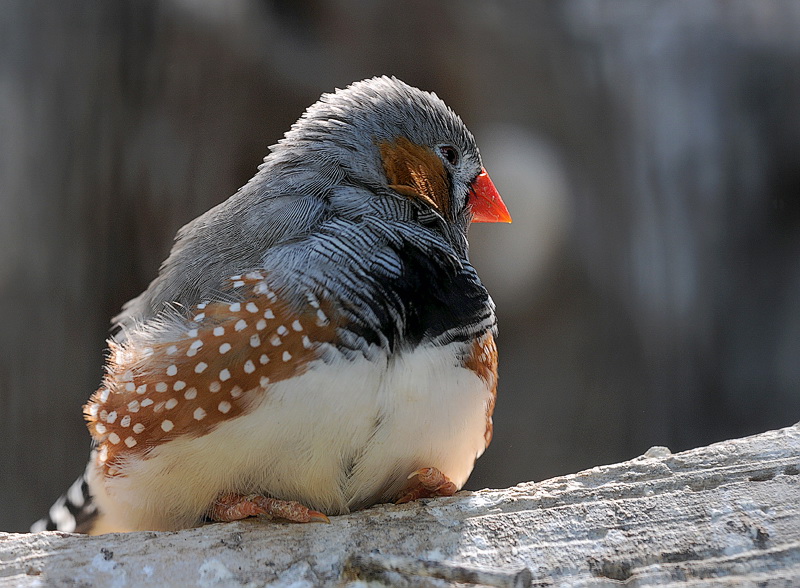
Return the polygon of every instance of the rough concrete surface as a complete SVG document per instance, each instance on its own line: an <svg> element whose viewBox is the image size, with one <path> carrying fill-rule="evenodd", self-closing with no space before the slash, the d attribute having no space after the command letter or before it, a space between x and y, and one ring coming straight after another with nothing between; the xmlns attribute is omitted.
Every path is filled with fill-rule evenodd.
<svg viewBox="0 0 800 588"><path fill-rule="evenodd" d="M384 505L332 519L330 524L291 524L257 520L213 525L177 532L144 532L90 537L52 532L35 534L0 534L0 586L79 586L84 587L183 586L442 586L458 583L503 586L735 586L800 586L800 425L672 455L666 448L654 448L634 460L535 483L524 483L508 489L471 492L405 505Z"/></svg>

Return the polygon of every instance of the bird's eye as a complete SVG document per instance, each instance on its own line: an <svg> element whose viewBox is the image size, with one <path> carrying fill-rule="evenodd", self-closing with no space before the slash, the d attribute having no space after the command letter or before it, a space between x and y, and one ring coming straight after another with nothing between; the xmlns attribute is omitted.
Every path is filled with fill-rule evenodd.
<svg viewBox="0 0 800 588"><path fill-rule="evenodd" d="M459 157L457 150L453 147L449 145L444 145L439 148L440 152L444 158L450 165L454 166L458 164Z"/></svg>

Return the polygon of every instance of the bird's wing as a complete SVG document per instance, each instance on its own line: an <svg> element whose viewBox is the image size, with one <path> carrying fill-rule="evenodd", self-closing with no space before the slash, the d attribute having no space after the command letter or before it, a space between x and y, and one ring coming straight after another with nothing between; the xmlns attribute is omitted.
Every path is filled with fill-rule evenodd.
<svg viewBox="0 0 800 588"><path fill-rule="evenodd" d="M316 191L307 193L288 190L266 194L248 184L240 192L186 225L179 231L169 257L164 261L157 276L143 293L126 304L122 312L113 319L116 342L124 342L127 330L153 319L170 307L188 308L203 300L216 297L228 276L245 273L250 269L260 267L260 262L268 250L278 243L304 236L313 231L328 215L326 202Z"/></svg>
<svg viewBox="0 0 800 588"><path fill-rule="evenodd" d="M98 446L98 459L109 476L121 473L126 461L172 439L205 435L221 423L245 414L258 405L273 383L301 374L322 352L322 344L333 341L336 335L336 318L329 315L324 304L311 295L303 308L288 304L269 288L259 272L251 272L246 275L230 277L230 287L238 302L201 302L191 309L193 316L187 320L183 317L163 317L130 334L126 343L113 343L103 386L94 394L84 409L90 430Z"/></svg>

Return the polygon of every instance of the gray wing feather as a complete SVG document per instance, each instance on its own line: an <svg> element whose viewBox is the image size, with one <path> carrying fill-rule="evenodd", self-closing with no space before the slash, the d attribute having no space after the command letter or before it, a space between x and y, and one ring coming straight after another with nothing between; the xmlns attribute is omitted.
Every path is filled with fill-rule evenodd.
<svg viewBox="0 0 800 588"><path fill-rule="evenodd" d="M314 230L327 216L325 199L314 193L285 192L277 195L268 195L264 189L250 189L252 182L229 199L184 226L178 233L169 257L163 262L158 276L142 294L128 302L121 313L113 319L114 326L120 329L114 338L118 341L124 340L126 330L149 320L170 307L190 307L205 299L217 296L228 277L260 267L266 251L277 244L301 238Z"/></svg>

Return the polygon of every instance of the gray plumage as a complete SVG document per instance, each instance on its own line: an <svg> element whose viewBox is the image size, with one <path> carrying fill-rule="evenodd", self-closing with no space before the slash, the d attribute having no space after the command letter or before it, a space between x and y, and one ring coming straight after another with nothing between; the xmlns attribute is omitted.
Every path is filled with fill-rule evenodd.
<svg viewBox="0 0 800 588"><path fill-rule="evenodd" d="M261 267L287 277L287 263L295 273L312 266L297 249L306 238L334 218L351 221L367 216L398 222L388 232L407 235L411 239L421 239L405 222L428 227L418 246L450 251L459 264L466 262L466 229L469 222L465 206L469 183L481 170L480 156L472 136L459 117L437 97L388 76L356 82L347 88L325 95L310 107L277 144L272 147L256 175L232 197L184 226L177 234L175 245L157 277L143 294L127 303L114 322L120 329L114 339L124 342L127 331L158 316L169 307L188 308L206 298L222 297L225 278ZM376 143L391 141L402 135L418 145L452 144L461 152L460 177L451 177L455 215L441 223L435 212L389 190Z"/></svg>

